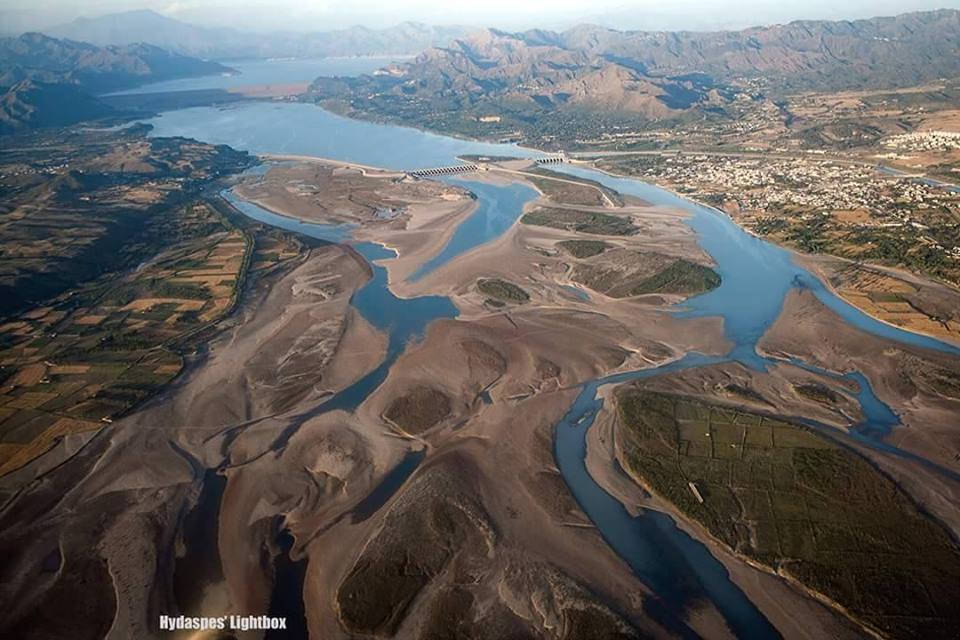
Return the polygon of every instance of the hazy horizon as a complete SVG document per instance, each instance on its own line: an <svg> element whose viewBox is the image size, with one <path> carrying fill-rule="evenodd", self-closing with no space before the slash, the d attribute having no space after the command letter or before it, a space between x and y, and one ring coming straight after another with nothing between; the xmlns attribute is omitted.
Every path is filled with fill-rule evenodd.
<svg viewBox="0 0 960 640"><path fill-rule="evenodd" d="M593 23L620 29L685 30L737 29L802 19L842 20L901 14L912 11L960 8L960 0L856 0L844 4L815 0L799 6L787 6L762 0L747 0L733 10L721 0L679 0L668 7L660 3L644 1L625 3L621 0L597 0L586 7L581 0L533 0L522 5L504 0L493 0L473 6L450 8L450 3L437 0L415 0L384 7L383 3L370 0L359 0L346 7L338 3L289 0L269 4L258 1L187 0L183 1L98 0L83 3L72 0L55 0L45 3L43 12L34 9L35 4L24 0L2 0L0 10L5 34L46 29L82 17L90 18L113 13L148 9L168 17L203 26L229 27L249 31L323 31L359 25L382 29L406 21L415 21L435 25L459 25L513 29L543 28L562 29L581 23Z"/></svg>

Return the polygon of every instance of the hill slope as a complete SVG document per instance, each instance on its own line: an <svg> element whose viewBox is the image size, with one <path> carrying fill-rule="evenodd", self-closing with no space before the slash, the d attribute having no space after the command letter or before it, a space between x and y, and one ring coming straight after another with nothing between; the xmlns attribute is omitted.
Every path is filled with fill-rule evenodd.
<svg viewBox="0 0 960 640"><path fill-rule="evenodd" d="M30 33L16 38L0 39L0 133L8 133L35 127L62 126L111 115L112 110L91 95L113 89L127 87L146 82L182 77L229 72L229 67L169 52L152 45L140 44L121 46L99 47L89 44L51 38L40 34Z"/></svg>
<svg viewBox="0 0 960 640"><path fill-rule="evenodd" d="M112 109L74 85L61 83L48 84L31 80L22 80L0 97L0 134L9 134L21 130L31 128L65 126L88 120L100 118L112 114Z"/></svg>
<svg viewBox="0 0 960 640"><path fill-rule="evenodd" d="M228 72L229 68L219 64L173 53L152 45L142 44L102 47L69 40L60 40L36 33L29 33L16 38L0 39L0 86L11 86L22 79L37 79L50 82L57 81L77 84L89 91L96 92L134 85L139 83L181 77Z"/></svg>
<svg viewBox="0 0 960 640"><path fill-rule="evenodd" d="M960 74L960 10L939 10L852 21L798 21L787 24L736 31L705 33L677 32L620 32L600 27L581 26L562 33L528 32L516 36L527 43L545 39L560 47L598 55L624 57L653 74L706 73L719 80L729 81L741 77L764 77L788 87L835 88L906 85Z"/></svg>

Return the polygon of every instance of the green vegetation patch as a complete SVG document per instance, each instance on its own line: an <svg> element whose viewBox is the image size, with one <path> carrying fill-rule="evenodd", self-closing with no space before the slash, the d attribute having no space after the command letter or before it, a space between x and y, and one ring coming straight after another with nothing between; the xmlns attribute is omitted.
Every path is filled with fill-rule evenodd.
<svg viewBox="0 0 960 640"><path fill-rule="evenodd" d="M601 258L575 265L571 275L573 280L594 290L615 298L622 298L655 293L663 294L694 295L711 290L720 284L721 278L713 269L690 261L654 252L643 253L621 250L611 250Z"/></svg>
<svg viewBox="0 0 960 640"><path fill-rule="evenodd" d="M546 169L542 167L531 168L527 173L542 176L542 178L531 177L531 182L544 194L553 201L572 205L591 206L603 206L608 200L621 207L623 203L620 194L595 181L571 176Z"/></svg>
<svg viewBox="0 0 960 640"><path fill-rule="evenodd" d="M679 259L666 268L641 283L631 291L631 295L638 295L652 293L696 294L708 291L719 286L721 278L713 269L684 259Z"/></svg>
<svg viewBox="0 0 960 640"><path fill-rule="evenodd" d="M953 638L960 622L960 549L941 525L921 511L895 484L858 455L803 426L676 396L628 387L617 395L625 464L634 475L733 550L791 576L843 606L859 620L889 637Z"/></svg>
<svg viewBox="0 0 960 640"><path fill-rule="evenodd" d="M523 216L521 222L531 225L542 226L570 231L599 235L625 236L635 233L637 229L629 218L598 212L592 212L546 207L540 207Z"/></svg>
<svg viewBox="0 0 960 640"><path fill-rule="evenodd" d="M424 469L399 495L384 517L384 525L372 535L344 579L336 588L336 600L343 626L353 635L386 637L394 635L419 594L432 583L440 582L448 575L443 572L460 570L459 559L467 566L474 566L493 543L490 533L494 530L481 505L465 488L463 480L448 465ZM456 471L467 478L471 468L460 466Z"/></svg>
<svg viewBox="0 0 960 640"><path fill-rule="evenodd" d="M397 398L392 402L385 413L386 417L405 430L410 433L419 433L438 424L450 414L451 406L449 396L434 388L425 386L417 386L404 395Z"/></svg>
<svg viewBox="0 0 960 640"><path fill-rule="evenodd" d="M523 303L529 300L529 294L522 288L510 282L500 279L480 279L477 284L478 290L483 294L499 300L519 303Z"/></svg>
<svg viewBox="0 0 960 640"><path fill-rule="evenodd" d="M598 255L604 252L610 245L604 241L594 240L566 240L556 244L574 257L582 259Z"/></svg>
<svg viewBox="0 0 960 640"><path fill-rule="evenodd" d="M838 394L822 384L816 383L803 383L794 386L794 388L799 395L818 402L831 404L837 402L839 398Z"/></svg>

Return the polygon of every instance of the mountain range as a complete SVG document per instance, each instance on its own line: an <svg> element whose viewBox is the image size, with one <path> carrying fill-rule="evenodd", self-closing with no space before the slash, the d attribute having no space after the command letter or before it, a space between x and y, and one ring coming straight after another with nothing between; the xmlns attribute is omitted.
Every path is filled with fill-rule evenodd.
<svg viewBox="0 0 960 640"><path fill-rule="evenodd" d="M170 52L157 46L142 43L102 47L87 43L54 38L38 33L28 33L15 38L0 39L0 87L10 87L25 79L75 84L87 91L96 93L152 81L229 72L229 68L220 64Z"/></svg>
<svg viewBox="0 0 960 640"><path fill-rule="evenodd" d="M376 74L353 79L318 78L311 86L310 97L344 113L411 121L423 126L472 134L478 132L457 124L491 115L518 129L589 114L625 114L632 123L722 113L742 101L773 100L790 92L910 86L946 77L960 77L960 11L944 10L845 22L803 21L780 25L714 33L620 31L586 24L563 32L539 30L511 33L490 29L456 40L447 46L430 49L408 63L393 65Z"/></svg>
<svg viewBox="0 0 960 640"><path fill-rule="evenodd" d="M867 85L885 86L912 85L928 80L960 74L960 10L939 10L852 21L797 21L782 25L756 27L738 31L702 32L665 32L621 31L586 25L563 32L531 31L512 36L529 46L545 46L577 51L613 60L622 59L652 75L703 73L721 81L761 77L787 88L842 88Z"/></svg>
<svg viewBox="0 0 960 640"><path fill-rule="evenodd" d="M445 45L455 38L467 35L469 28L453 26L432 26L419 23L407 22L385 29L372 29L360 26L337 30L309 33L250 33L228 28L214 28L195 25L164 16L149 10L137 10L89 18L79 18L66 24L44 30L50 36L92 43L101 46L135 44L143 41L180 54L211 59L353 56L400 54L414 55L434 46Z"/></svg>

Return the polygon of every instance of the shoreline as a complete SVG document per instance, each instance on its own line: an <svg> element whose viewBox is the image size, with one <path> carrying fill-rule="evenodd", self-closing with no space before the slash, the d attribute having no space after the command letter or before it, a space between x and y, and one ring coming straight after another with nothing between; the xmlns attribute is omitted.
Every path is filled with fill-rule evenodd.
<svg viewBox="0 0 960 640"><path fill-rule="evenodd" d="M743 231L751 236L788 251L791 255L794 262L823 284L828 291L842 301L869 317L889 327L943 342L945 344L956 347L960 346L960 339L953 340L923 331L904 328L874 315L849 300L838 292L820 270L812 268L806 264L805 260L815 260L818 254L806 254L788 246L767 239L746 228L732 216L718 208L654 182L649 182L635 176L615 173L597 166L596 161L606 156L619 154L616 152L572 152L570 164L581 164L591 169L619 179L629 179L644 182L698 206L727 217ZM334 112L317 103L318 107L340 116L364 122L374 122L415 129L429 134L449 137L484 144L499 144L467 136L463 136L385 120L359 118ZM320 157L302 156L305 160L326 161L336 164L362 166L356 163L348 163ZM551 156L551 153L542 149L517 144L516 148ZM960 188L960 186L939 181L942 188ZM832 258L847 261L845 258L831 254L819 254ZM926 276L905 272L916 278L926 278ZM596 153L597 156L577 157L577 153L582 155ZM852 164L872 164L859 161L848 161ZM372 170L390 171L382 168L368 167ZM949 285L939 281L930 281L945 286ZM638 152L622 152L618 155L630 154ZM877 167L882 168L887 166L877 163ZM261 154L263 158L273 154ZM894 167L887 167L896 171Z"/></svg>
<svg viewBox="0 0 960 640"><path fill-rule="evenodd" d="M293 154L261 153L256 155L256 157L267 162L301 162L325 164L329 164L338 167L356 169L360 170L365 177L369 171L378 174L370 177L381 177L386 178L401 177L409 174L405 171L400 171L354 162L338 160L328 157Z"/></svg>
<svg viewBox="0 0 960 640"><path fill-rule="evenodd" d="M444 132L413 124L395 121L388 118L358 117L333 110L325 106L320 102L306 102L336 116L360 122L364 122L409 129L433 136L481 144L494 145L513 145L518 149L545 155L551 155L551 153L534 147L525 146L518 143L507 143L480 139L453 132Z"/></svg>
<svg viewBox="0 0 960 640"><path fill-rule="evenodd" d="M815 263L818 257L823 256L842 261L847 264L856 264L848 259L830 254L805 254L784 246L792 253L796 262L819 280L830 293L847 304L859 310L866 315L883 324L896 329L906 331L913 334L930 338L951 346L960 347L960 337L954 338L949 338L924 331L905 328L871 314L852 302L835 288L826 275L822 273L818 265L807 263ZM909 272L902 272L916 278L923 277ZM867 266L883 269L883 267L868 264ZM945 286L949 286L937 281L930 281Z"/></svg>

